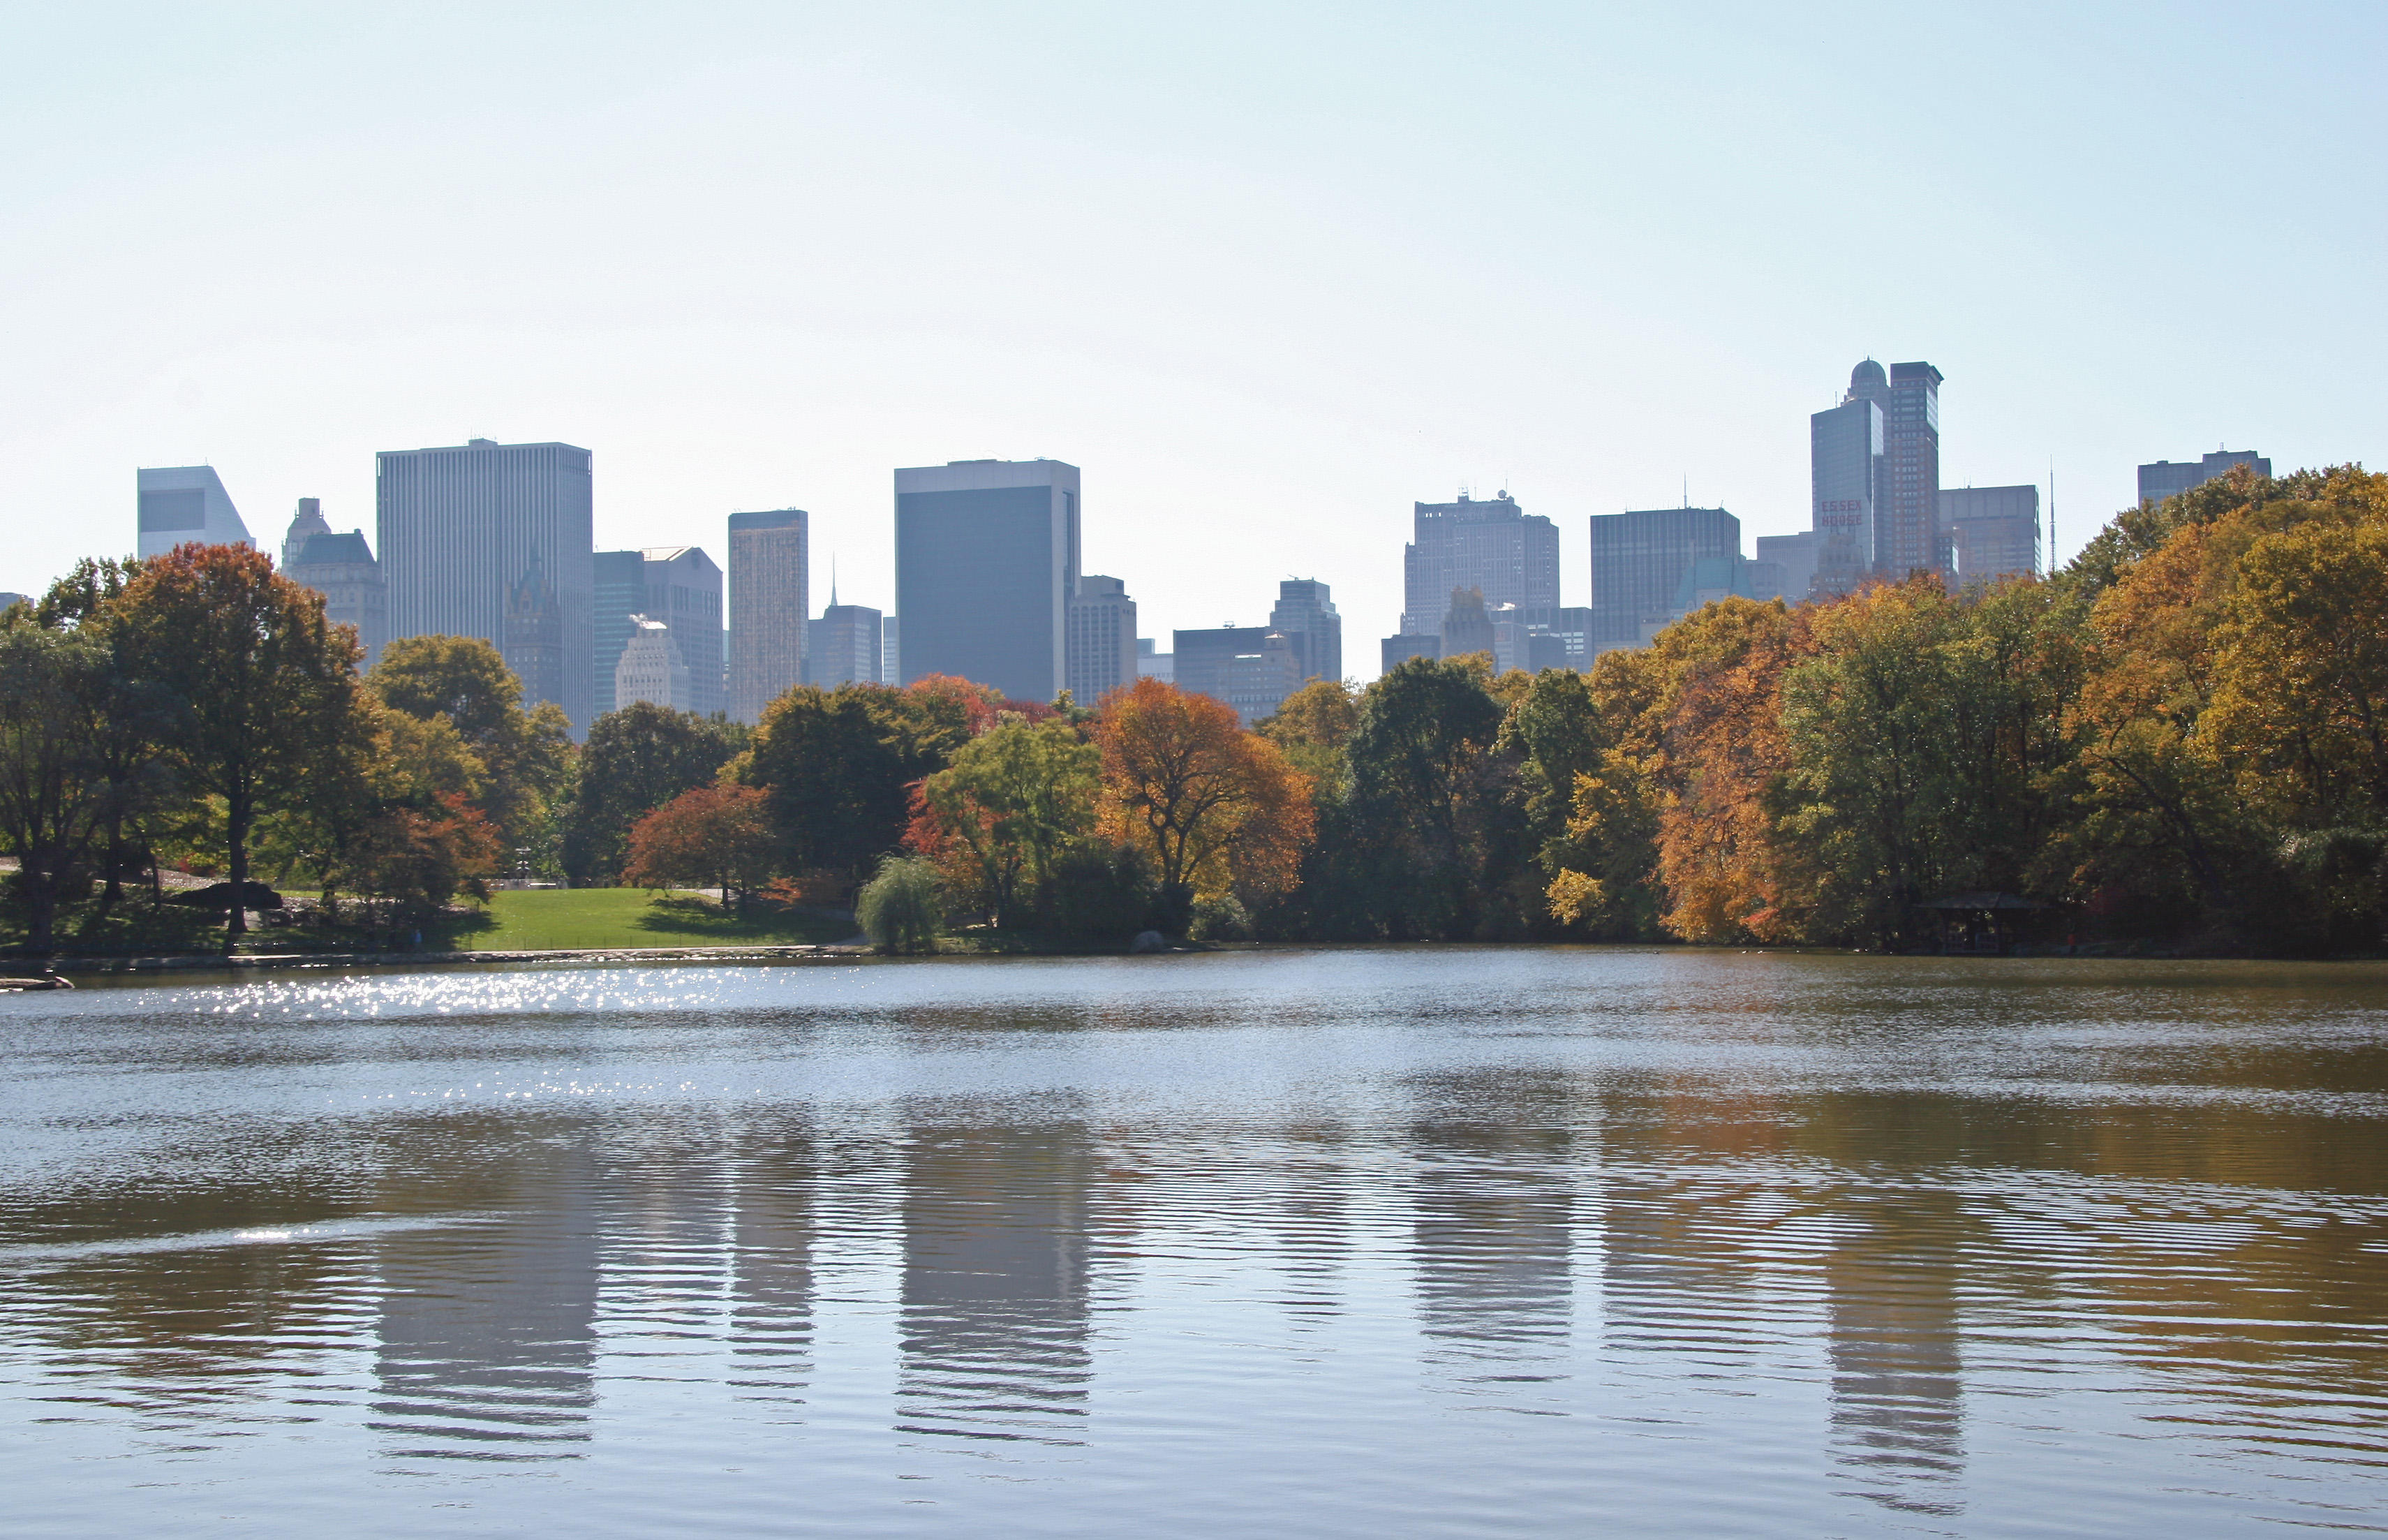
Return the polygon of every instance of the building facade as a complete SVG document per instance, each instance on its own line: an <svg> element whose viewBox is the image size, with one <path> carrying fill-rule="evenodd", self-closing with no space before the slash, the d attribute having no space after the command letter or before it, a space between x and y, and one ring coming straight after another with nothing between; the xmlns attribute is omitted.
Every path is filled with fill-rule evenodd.
<svg viewBox="0 0 2388 1540"><path fill-rule="evenodd" d="M808 622L808 513L798 508L773 511L731 513L729 516L727 587L730 630L728 710L734 719L753 726L772 700L805 680L805 651Z"/></svg>
<svg viewBox="0 0 2388 1540"><path fill-rule="evenodd" d="M617 710L641 700L672 711L692 711L692 680L667 624L641 615L630 617L630 635L616 665L614 694Z"/></svg>
<svg viewBox="0 0 2388 1540"><path fill-rule="evenodd" d="M1174 632L1175 681L1179 689L1208 694L1235 708L1243 726L1249 728L1276 712L1284 700L1302 684L1301 658L1290 636L1264 627L1223 627Z"/></svg>
<svg viewBox="0 0 2388 1540"><path fill-rule="evenodd" d="M1340 617L1331 599L1329 585L1315 579L1293 579L1280 580L1278 597L1270 616L1269 628L1294 639L1304 680L1319 679L1340 683L1343 678L1340 635Z"/></svg>
<svg viewBox="0 0 2388 1540"><path fill-rule="evenodd" d="M1740 555L1740 520L1724 509L1683 507L1594 515L1590 518L1593 643L1634 643L1646 634L1653 621L1662 625L1676 613L1674 606L1686 572L1699 559Z"/></svg>
<svg viewBox="0 0 2388 1540"><path fill-rule="evenodd" d="M1969 586L2039 572L2040 490L2033 484L1986 488L1943 489L1939 495L1940 521L1950 541L1954 559L1951 581Z"/></svg>
<svg viewBox="0 0 2388 1540"><path fill-rule="evenodd" d="M1156 639L1138 638L1137 643L1137 678L1151 678L1169 682L1175 682L1175 654L1158 651Z"/></svg>
<svg viewBox="0 0 2388 1540"><path fill-rule="evenodd" d="M1067 644L1067 685L1076 705L1091 707L1109 693L1133 682L1137 676L1137 607L1120 579L1099 575L1081 576L1069 613Z"/></svg>
<svg viewBox="0 0 2388 1540"><path fill-rule="evenodd" d="M142 468L137 471L136 554L143 559L161 555L186 542L254 546L253 540L213 467L205 465L175 467Z"/></svg>
<svg viewBox="0 0 2388 1540"><path fill-rule="evenodd" d="M594 553L592 559L594 713L602 715L618 707L612 689L616 667L633 632L633 618L644 613L646 599L644 559L641 552L627 550Z"/></svg>
<svg viewBox="0 0 2388 1540"><path fill-rule="evenodd" d="M2248 465L2257 477L2271 477L2270 461L2255 452L2230 452L2226 449L2204 455L2200 461L2178 463L2161 461L2138 466L2138 494L2140 504L2161 502L2204 483L2241 465Z"/></svg>
<svg viewBox="0 0 2388 1540"><path fill-rule="evenodd" d="M1042 459L1024 462L977 460L896 471L896 611L903 618L899 648L902 684L931 674L952 674L994 686L1011 699L1049 701L1067 681L1067 609L1079 575L1080 473L1076 466Z"/></svg>
<svg viewBox="0 0 2388 1540"><path fill-rule="evenodd" d="M1511 604L1527 608L1556 606L1559 603L1560 569L1557 528L1546 517L1525 514L1505 490L1492 500L1479 502L1464 494L1454 503L1414 503L1414 538L1404 550L1404 606L1401 630L1407 635L1437 632L1454 590L1474 588L1489 605Z"/></svg>
<svg viewBox="0 0 2388 1540"><path fill-rule="evenodd" d="M833 603L826 607L822 616L809 622L807 646L807 668L806 682L829 690L845 683L880 683L883 640L882 613L874 607Z"/></svg>
<svg viewBox="0 0 2388 1540"><path fill-rule="evenodd" d="M1919 362L1892 364L1885 419L1883 529L1877 543L1877 565L1895 579L1915 572L1944 573L1947 569L1947 549L1938 519L1939 472L1937 393L1943 375L1930 364Z"/></svg>
<svg viewBox="0 0 2388 1540"><path fill-rule="evenodd" d="M1752 542L1758 560L1775 568L1779 593L1789 603L1797 605L1810 598L1814 588L1823 534L1812 530L1795 534L1756 537Z"/></svg>
<svg viewBox="0 0 2388 1540"><path fill-rule="evenodd" d="M1886 523L1883 507L1887 483L1885 404L1889 393L1887 374L1870 358L1852 369L1849 388L1840 405L1810 416L1811 485L1811 533L1817 547L1806 563L1811 581L1818 568L1871 572L1884 557ZM1834 548L1829 558L1821 547Z"/></svg>
<svg viewBox="0 0 2388 1540"><path fill-rule="evenodd" d="M591 480L589 451L563 443L503 445L476 439L464 446L381 452L377 457L377 548L387 592L390 637L438 634L478 637L502 649L509 597L537 564L554 598L563 652L553 695L526 695L526 705L551 698L562 707L577 733L585 732L596 709Z"/></svg>
<svg viewBox="0 0 2388 1540"><path fill-rule="evenodd" d="M691 709L705 717L726 710L723 616L723 572L700 547L657 547L641 551L644 600L641 614L667 624L690 678Z"/></svg>
<svg viewBox="0 0 2388 1540"><path fill-rule="evenodd" d="M301 499L283 544L283 574L324 596L327 621L354 628L362 652L361 668L371 668L387 637L387 592L378 563L360 529L344 534L333 532L322 516L318 499Z"/></svg>
<svg viewBox="0 0 2388 1540"><path fill-rule="evenodd" d="M564 670L565 643L561 607L540 555L535 549L528 567L508 592L501 650L505 661L522 683L524 698L528 701L553 701L560 698Z"/></svg>

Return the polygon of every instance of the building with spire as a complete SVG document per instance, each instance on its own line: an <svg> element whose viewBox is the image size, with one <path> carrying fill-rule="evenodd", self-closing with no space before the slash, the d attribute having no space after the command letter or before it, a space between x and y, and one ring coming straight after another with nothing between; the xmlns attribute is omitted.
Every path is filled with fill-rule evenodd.
<svg viewBox="0 0 2388 1540"><path fill-rule="evenodd" d="M354 629L362 651L362 668L371 668L387 638L387 595L379 565L361 530L335 533L321 514L319 499L301 498L283 542L281 567L285 576L324 596L327 621Z"/></svg>
<svg viewBox="0 0 2388 1540"><path fill-rule="evenodd" d="M881 683L884 641L882 611L870 606L845 605L839 602L833 565L831 600L820 617L807 623L806 682L828 690L848 683Z"/></svg>

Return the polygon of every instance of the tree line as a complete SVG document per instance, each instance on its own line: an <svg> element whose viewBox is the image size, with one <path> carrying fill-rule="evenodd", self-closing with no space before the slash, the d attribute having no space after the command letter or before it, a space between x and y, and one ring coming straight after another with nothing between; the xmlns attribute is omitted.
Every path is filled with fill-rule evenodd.
<svg viewBox="0 0 2388 1540"><path fill-rule="evenodd" d="M146 562L92 562L0 621L0 831L19 863L10 889L32 947L48 949L59 908L95 888L101 907L164 860L304 888L362 926L396 924L481 893L498 874L719 890L725 903L855 906L894 945L921 946L954 925L1106 946L1139 933L1303 939L1611 939L1909 947L1929 939L1933 899L1988 891L2032 904L2051 934L2279 952L2370 950L2381 944L2388 875L2388 478L2346 467L2264 479L2242 468L2173 500L2121 514L2062 573L1954 593L1924 576L1810 605L1721 600L1582 672L1495 673L1488 656L1408 661L1365 688L1314 681L1251 732L1220 702L1145 679L1098 702L1020 702L959 678L789 691L752 728L638 704L599 719L577 748L553 706L523 709L519 685L487 643L429 636L394 643L362 674L354 639L254 551L194 545Z"/></svg>

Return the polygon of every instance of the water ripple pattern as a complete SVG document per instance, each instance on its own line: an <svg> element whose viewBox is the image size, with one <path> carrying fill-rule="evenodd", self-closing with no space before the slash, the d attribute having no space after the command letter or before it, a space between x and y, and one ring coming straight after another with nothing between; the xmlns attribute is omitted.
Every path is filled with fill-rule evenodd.
<svg viewBox="0 0 2388 1540"><path fill-rule="evenodd" d="M2388 972L2377 966L1887 959L1610 948L1412 948L1099 960L323 971L0 997L0 1454L13 1535L860 1535L2242 1534L2388 1530Z"/></svg>

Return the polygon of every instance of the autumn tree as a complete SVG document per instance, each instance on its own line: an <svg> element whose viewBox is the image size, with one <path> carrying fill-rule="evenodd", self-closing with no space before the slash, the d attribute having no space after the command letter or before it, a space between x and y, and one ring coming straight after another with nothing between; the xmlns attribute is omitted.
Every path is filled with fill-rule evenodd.
<svg viewBox="0 0 2388 1540"><path fill-rule="evenodd" d="M952 894L995 916L998 924L1018 920L1027 901L1047 895L1066 854L1094 834L1102 755L1069 721L1056 719L1040 723L1004 722L958 747L947 766L920 782L908 845L936 861Z"/></svg>
<svg viewBox="0 0 2388 1540"><path fill-rule="evenodd" d="M1148 859L1159 885L1161 908L1174 928L1183 928L1195 897L1234 895L1249 903L1291 885L1315 825L1306 780L1274 745L1242 730L1235 711L1224 703L1148 677L1109 695L1094 730L1102 767L1101 831L1111 842L1133 846Z"/></svg>
<svg viewBox="0 0 2388 1540"><path fill-rule="evenodd" d="M358 652L352 630L326 624L321 596L275 574L266 554L245 546L188 544L145 563L113 603L113 620L131 672L159 683L177 704L171 744L187 784L222 801L228 873L237 894L249 876L250 835L261 812L321 792L326 781L345 773L349 760L339 750L368 732L355 674ZM226 945L234 944L246 927L243 907L231 904Z"/></svg>
<svg viewBox="0 0 2388 1540"><path fill-rule="evenodd" d="M553 810L569 788L574 754L567 719L553 701L525 710L521 682L495 646L478 637L423 635L394 640L386 643L364 682L388 708L424 721L444 715L484 767L487 778L478 803L512 850L545 853L553 836Z"/></svg>
<svg viewBox="0 0 2388 1540"><path fill-rule="evenodd" d="M715 886L743 913L754 889L775 874L766 793L740 785L713 784L692 789L642 817L629 832L629 860L624 876L630 885L642 887Z"/></svg>
<svg viewBox="0 0 2388 1540"><path fill-rule="evenodd" d="M641 818L685 792L712 783L724 766L744 748L747 735L743 727L641 701L597 718L577 758L572 793L562 815L563 869L577 886L605 886L619 882L628 856L628 830Z"/></svg>

